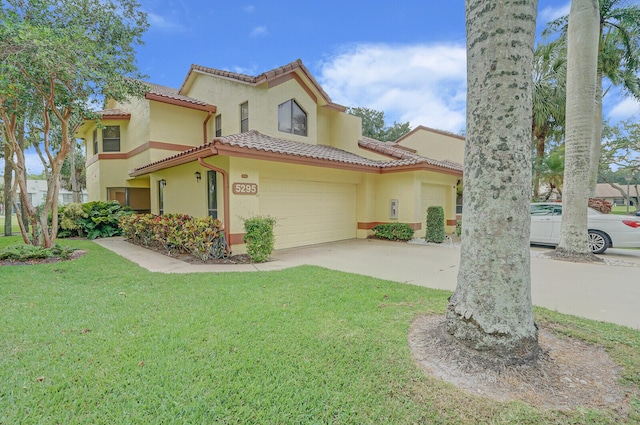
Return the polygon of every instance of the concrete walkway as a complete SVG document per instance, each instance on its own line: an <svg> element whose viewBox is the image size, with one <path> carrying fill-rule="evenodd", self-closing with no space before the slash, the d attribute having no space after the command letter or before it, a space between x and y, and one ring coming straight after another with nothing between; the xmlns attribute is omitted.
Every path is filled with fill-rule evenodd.
<svg viewBox="0 0 640 425"><path fill-rule="evenodd" d="M230 265L193 265L147 250L124 241L120 238L96 239L98 244L128 259L153 272L174 273L259 271L277 270L307 264L394 281L450 291L455 289L459 263L460 249L453 246L419 245L372 240L351 240L292 249L276 250L272 256L272 261L260 264ZM532 259L531 266L533 303L560 312L623 325L640 330L640 250L609 250L601 257L607 259L607 264L586 264L565 262L542 258L540 254L550 249L532 247Z"/></svg>

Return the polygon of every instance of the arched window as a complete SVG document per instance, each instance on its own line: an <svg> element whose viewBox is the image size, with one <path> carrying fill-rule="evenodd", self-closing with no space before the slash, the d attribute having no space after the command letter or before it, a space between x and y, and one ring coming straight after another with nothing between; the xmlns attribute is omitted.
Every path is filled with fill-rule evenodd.
<svg viewBox="0 0 640 425"><path fill-rule="evenodd" d="M278 106L278 130L284 132L305 136L307 135L307 114L298 104L295 100L291 99L283 103Z"/></svg>

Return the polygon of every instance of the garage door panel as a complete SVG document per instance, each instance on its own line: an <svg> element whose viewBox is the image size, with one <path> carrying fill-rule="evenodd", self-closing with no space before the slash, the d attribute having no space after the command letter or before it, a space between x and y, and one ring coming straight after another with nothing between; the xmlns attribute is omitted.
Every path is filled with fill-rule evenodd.
<svg viewBox="0 0 640 425"><path fill-rule="evenodd" d="M260 194L260 213L273 216L277 219L275 231L276 241L276 247L281 248L313 244L352 238L356 238L356 190L355 185L338 183L262 180Z"/></svg>

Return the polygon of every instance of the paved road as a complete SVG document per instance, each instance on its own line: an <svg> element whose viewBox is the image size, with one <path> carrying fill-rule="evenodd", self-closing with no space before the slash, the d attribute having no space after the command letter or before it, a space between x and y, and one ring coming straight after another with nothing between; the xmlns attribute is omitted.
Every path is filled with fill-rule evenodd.
<svg viewBox="0 0 640 425"><path fill-rule="evenodd" d="M308 264L400 282L451 291L455 289L460 256L459 248L449 245L438 246L398 243L375 240L350 240L307 247L275 251L270 262L262 264L235 266L206 265L194 266L134 246L117 238L108 238L96 242L153 271L173 273L276 270L304 264ZM549 248L532 247L532 299L534 304L565 313L619 324L640 330L640 250L611 249L601 256L608 264L584 264L559 261L541 257Z"/></svg>

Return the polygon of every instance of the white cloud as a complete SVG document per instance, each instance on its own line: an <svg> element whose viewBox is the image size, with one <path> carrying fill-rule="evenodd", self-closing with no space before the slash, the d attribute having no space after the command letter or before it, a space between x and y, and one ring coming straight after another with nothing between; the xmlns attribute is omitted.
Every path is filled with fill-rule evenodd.
<svg viewBox="0 0 640 425"><path fill-rule="evenodd" d="M40 174L45 170L40 159L34 149L31 148L25 151L25 163L27 170L27 174ZM4 159L0 159L0 172L4 175Z"/></svg>
<svg viewBox="0 0 640 425"><path fill-rule="evenodd" d="M256 9L255 5L248 5L244 7L243 6L243 10L247 13L254 13Z"/></svg>
<svg viewBox="0 0 640 425"><path fill-rule="evenodd" d="M250 34L251 37L259 37L266 36L268 33L267 27L265 26L258 26L254 28L253 28Z"/></svg>
<svg viewBox="0 0 640 425"><path fill-rule="evenodd" d="M412 128L423 125L457 133L465 127L466 81L466 49L464 45L457 44L405 45L368 44L352 46L336 56L324 61L322 65L319 80L323 87L336 103L353 107L367 107L384 112L388 125L396 122L410 122Z"/></svg>
<svg viewBox="0 0 640 425"><path fill-rule="evenodd" d="M151 12L147 12L147 16L149 24L151 29L156 29L167 32L181 32L185 30L184 26L176 20L172 20L160 15Z"/></svg>
<svg viewBox="0 0 640 425"><path fill-rule="evenodd" d="M629 97L623 98L620 102L613 106L609 112L608 116L612 122L626 120L630 118L635 115L637 116L640 115L640 102L634 98Z"/></svg>
<svg viewBox="0 0 640 425"><path fill-rule="evenodd" d="M542 25L545 25L550 22L561 17L569 14L570 8L570 2L567 2L566 4L554 7L549 6L544 8L539 12L537 22Z"/></svg>

